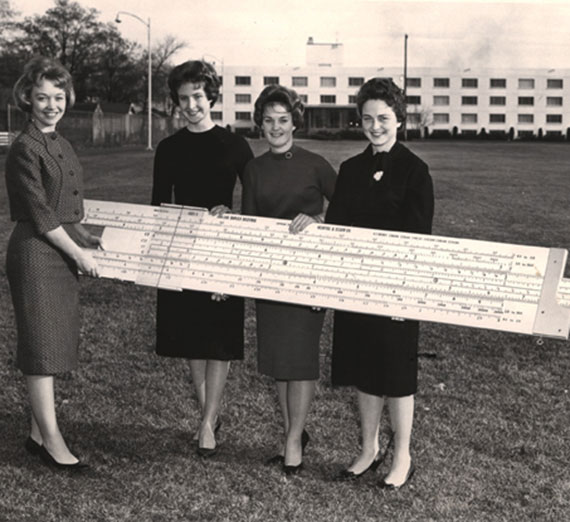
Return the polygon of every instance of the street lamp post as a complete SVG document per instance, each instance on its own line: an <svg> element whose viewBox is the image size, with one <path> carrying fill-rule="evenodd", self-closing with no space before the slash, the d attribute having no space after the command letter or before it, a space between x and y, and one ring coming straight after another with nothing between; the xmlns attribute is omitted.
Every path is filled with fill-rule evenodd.
<svg viewBox="0 0 570 522"><path fill-rule="evenodd" d="M133 17L143 23L147 28L148 65L148 100L147 104L148 120L148 135L147 150L153 150L152 145L152 69L151 46L151 21L150 16L147 21L135 14L123 11L118 11L115 20L116 23L121 23L120 15L122 14Z"/></svg>
<svg viewBox="0 0 570 522"><path fill-rule="evenodd" d="M404 45L404 66L403 95L404 93L406 111L407 113L407 56L407 52L408 34L405 34ZM404 141L407 141L407 116L403 124L403 129Z"/></svg>

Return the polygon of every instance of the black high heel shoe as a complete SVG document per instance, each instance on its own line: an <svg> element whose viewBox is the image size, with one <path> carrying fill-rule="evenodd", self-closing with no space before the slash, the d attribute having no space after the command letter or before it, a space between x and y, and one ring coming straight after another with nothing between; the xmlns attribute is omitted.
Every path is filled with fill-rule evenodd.
<svg viewBox="0 0 570 522"><path fill-rule="evenodd" d="M24 446L27 451L32 455L38 455L42 446L42 445L38 443L31 438L31 436L29 436L26 440Z"/></svg>
<svg viewBox="0 0 570 522"><path fill-rule="evenodd" d="M366 469L359 473L356 473L347 469L342 470L332 479L335 481L354 481L364 476L367 472L371 471L375 471L384 460L386 455L386 454L379 451L371 463Z"/></svg>
<svg viewBox="0 0 570 522"><path fill-rule="evenodd" d="M301 462L297 465L287 465L283 464L283 468L282 468L285 474L285 475L290 476L298 474L303 468L303 462Z"/></svg>
<svg viewBox="0 0 570 522"><path fill-rule="evenodd" d="M284 457L285 456L278 454L271 457L265 461L265 465L270 465L279 464L284 465ZM302 451L302 455L304 455L305 449L310 440L310 436L306 430L303 430L301 439Z"/></svg>
<svg viewBox="0 0 570 522"><path fill-rule="evenodd" d="M385 481L385 477L380 481L379 486L380 488L385 489L392 491L396 491L400 489L406 485L410 480L413 476L415 472L415 466L411 460L409 469L405 479L403 483L399 485L392 484Z"/></svg>
<svg viewBox="0 0 570 522"><path fill-rule="evenodd" d="M47 466L62 470L65 470L73 472L82 472L87 470L90 468L88 464L79 461L73 464L66 464L56 461L54 457L50 454L43 444L39 449L38 453L41 459Z"/></svg>
<svg viewBox="0 0 570 522"><path fill-rule="evenodd" d="M214 456L218 451L217 446L214 448L210 448L200 447L197 441L197 454L202 457L206 458ZM221 428L221 420L217 417L213 431L216 436Z"/></svg>
<svg viewBox="0 0 570 522"><path fill-rule="evenodd" d="M217 454L218 450L217 446L214 448L210 448L202 447L198 446L196 451L199 456L205 458L213 457L213 456Z"/></svg>

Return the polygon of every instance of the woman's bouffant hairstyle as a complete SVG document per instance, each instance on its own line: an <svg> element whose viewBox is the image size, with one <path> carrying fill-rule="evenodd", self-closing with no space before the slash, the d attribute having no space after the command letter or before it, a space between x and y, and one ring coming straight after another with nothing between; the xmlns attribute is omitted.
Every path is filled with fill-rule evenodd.
<svg viewBox="0 0 570 522"><path fill-rule="evenodd" d="M359 116L362 116L362 109L364 104L370 100L383 100L386 104L392 108L396 116L398 122L404 122L406 118L406 104L403 92L391 79L375 77L369 80L362 85L356 96L356 102Z"/></svg>
<svg viewBox="0 0 570 522"><path fill-rule="evenodd" d="M256 100L254 108L254 121L258 127L262 127L263 113L266 107L274 103L279 103L286 107L292 116L293 124L297 129L302 128L304 124L304 106L299 96L295 90L279 85L276 84L265 87Z"/></svg>
<svg viewBox="0 0 570 522"><path fill-rule="evenodd" d="M33 87L38 85L41 80L45 79L51 81L56 86L64 91L66 96L66 108L71 108L75 101L75 93L71 76L67 69L56 60L41 56L32 58L25 66L23 74L16 82L13 89L13 97L16 104L23 112L32 113L31 95Z"/></svg>
<svg viewBox="0 0 570 522"><path fill-rule="evenodd" d="M170 91L171 98L176 105L179 105L178 90L184 83L198 84L202 84L207 97L210 102L211 108L218 99L221 81L213 65L203 60L191 60L183 63L175 67L170 73L168 79L168 84Z"/></svg>

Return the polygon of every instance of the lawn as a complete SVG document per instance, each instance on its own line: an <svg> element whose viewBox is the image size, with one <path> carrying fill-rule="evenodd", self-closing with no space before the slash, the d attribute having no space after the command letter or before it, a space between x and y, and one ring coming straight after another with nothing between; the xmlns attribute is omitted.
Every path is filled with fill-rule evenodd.
<svg viewBox="0 0 570 522"><path fill-rule="evenodd" d="M418 469L409 486L394 494L375 487L388 465L356 484L332 483L331 476L350 461L358 449L357 413L352 391L330 387L331 313L327 317L321 345L322 374L308 424L311 439L301 475L286 479L278 469L264 467L264 459L272 455L280 428L272 382L256 372L254 322L249 300L246 325L246 360L232 365L224 402L219 455L205 462L195 455L192 439L198 420L188 366L182 361L159 358L153 354L155 290L107 280L82 279L82 325L81 362L79 370L58 380L57 401L61 426L72 447L95 468L87 477L72 477L52 472L24 451L29 413L21 375L14 367L15 327L3 261L11 228L3 176L0 191L0 370L3 392L0 396L0 429L4 442L0 448L0 521L217 521L221 520L308 521L562 521L570 519L570 476L567 469L570 452L570 349L569 342L511 334L423 323L420 352L436 357L421 357L412 453ZM570 224L570 145L559 143L428 142L411 142L409 146L429 164L436 190L435 234L552 247L568 248ZM88 198L145 203L150 199L153 153L134 148L82 151ZM342 160L364 148L365 142L305 142L301 144L324 155L336 169ZM261 142L252 142L256 154L265 149ZM384 422L382 440L385 444L388 429ZM5 155L0 157L0 174L3 170Z"/></svg>

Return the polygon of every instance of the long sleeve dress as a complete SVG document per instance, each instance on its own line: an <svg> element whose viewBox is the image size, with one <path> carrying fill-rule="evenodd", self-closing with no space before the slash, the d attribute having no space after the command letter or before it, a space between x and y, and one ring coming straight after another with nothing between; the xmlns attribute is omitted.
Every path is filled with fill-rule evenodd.
<svg viewBox="0 0 570 522"><path fill-rule="evenodd" d="M327 211L326 222L340 225L429 234L431 230L434 206L433 186L427 165L401 143L396 142L388 153L374 154L370 144L362 153L347 160L341 166L335 192ZM332 385L354 385L361 391L372 395L397 397L415 394L417 387L417 358L419 322L364 314L335 311L333 336Z"/></svg>
<svg viewBox="0 0 570 522"><path fill-rule="evenodd" d="M249 162L245 170L242 209L244 214L286 219L294 219L300 212L312 216L323 213L323 197L330 201L336 180L336 174L330 164L320 156L295 145L283 155L268 152ZM279 380L316 380L319 375L319 342L324 316L324 312L315 312L310 307L264 300L256 300L258 359L258 371Z"/></svg>
<svg viewBox="0 0 570 522"><path fill-rule="evenodd" d="M246 164L253 156L250 148L245 139L217 126L207 131L196 134L184 128L160 142L155 155L152 204L171 203L182 205L202 207L209 209L221 204L232 207L232 196L237 177L241 178ZM158 290L157 304L156 351L158 355L191 359L236 360L243 359L244 345L243 327L244 319L244 303L242 298L232 297L220 302L212 301L210 293L185 290L181 292L165 290Z"/></svg>
<svg viewBox="0 0 570 522"><path fill-rule="evenodd" d="M52 375L73 370L77 367L80 322L79 317L79 288L77 267L74 262L45 238L45 233L62 226L66 229L72 238L76 237L73 225L83 219L83 171L76 155L69 142L56 132L42 133L33 123L29 123L11 146L6 162L6 183L12 220L17 222L9 240L6 258L6 268L15 314L18 338L16 364L25 375Z"/></svg>

